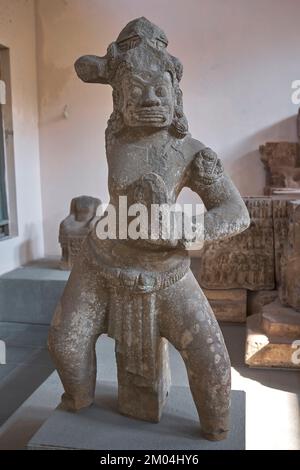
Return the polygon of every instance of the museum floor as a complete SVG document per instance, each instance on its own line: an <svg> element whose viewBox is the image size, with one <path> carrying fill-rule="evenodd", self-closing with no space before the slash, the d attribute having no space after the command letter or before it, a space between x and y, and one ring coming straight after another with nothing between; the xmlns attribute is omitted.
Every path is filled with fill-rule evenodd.
<svg viewBox="0 0 300 470"><path fill-rule="evenodd" d="M2 426L0 428L0 449L23 449L57 405L62 389L55 371L54 372L45 347L45 341L47 330L46 326L18 324L2 324L2 332L6 331L7 351L7 365L0 368L0 417ZM295 371L265 370L250 369L243 364L245 327L241 325L226 325L222 327L232 361L233 389L246 391L246 449L300 449L300 436L299 396L300 373ZM114 380L116 376L113 341L104 336L97 344L98 353L101 358L99 365L99 376L103 380ZM187 385L186 374L181 359L176 351L172 348L171 353L172 383L176 385Z"/></svg>

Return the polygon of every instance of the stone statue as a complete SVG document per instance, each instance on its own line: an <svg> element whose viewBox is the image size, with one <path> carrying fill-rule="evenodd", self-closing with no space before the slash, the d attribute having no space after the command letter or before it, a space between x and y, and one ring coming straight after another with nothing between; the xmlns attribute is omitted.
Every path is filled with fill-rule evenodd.
<svg viewBox="0 0 300 470"><path fill-rule="evenodd" d="M62 250L61 264L60 265L61 269L71 270L73 266L75 259L80 251L84 239L92 229L98 219L96 215L98 207L101 205L101 201L96 198L88 196L80 196L72 199L70 206L70 214L61 222L59 230L59 240Z"/></svg>
<svg viewBox="0 0 300 470"><path fill-rule="evenodd" d="M261 154L261 161L263 162L266 172L266 185L264 189L265 194L268 195L278 194L291 192L296 194L300 192L300 150L299 143L289 142L268 142L265 144L260 146L259 150Z"/></svg>
<svg viewBox="0 0 300 470"><path fill-rule="evenodd" d="M78 410L93 403L96 375L95 344L100 335L106 333L115 339L119 390L118 401L120 413L150 421L159 421L169 386L167 340L180 352L186 366L191 390L199 415L203 435L208 439L217 440L226 438L229 427L230 393L230 362L220 329L209 304L191 271L188 249L189 243L184 236L180 239L99 239L96 228L86 238L53 319L49 336L49 348L65 389L61 404L67 410ZM204 216L204 229L205 243L227 238L246 229L250 222L245 204L230 179L224 172L222 164L215 152L191 137L183 110L182 95L179 85L182 75L182 64L167 52L168 40L163 31L143 17L132 21L123 29L116 41L109 46L105 57L83 56L74 64L78 75L84 82L110 84L113 90L113 110L106 132L106 148L109 171L108 182L111 202L118 210L119 196L127 196L128 205L142 200L147 204L161 203L173 204L183 187L189 187L199 194L207 210Z"/></svg>
<svg viewBox="0 0 300 470"><path fill-rule="evenodd" d="M287 211L288 223L287 238L281 258L281 281L279 291L279 297L282 304L289 306L300 312L300 200L287 201Z"/></svg>
<svg viewBox="0 0 300 470"><path fill-rule="evenodd" d="M276 290L259 290L248 294L248 309L245 363L251 367L300 369L300 365L295 356L295 345L300 336L300 200L295 200L268 198L272 206L273 241ZM265 241L270 244L269 236ZM267 249L267 254L271 253Z"/></svg>

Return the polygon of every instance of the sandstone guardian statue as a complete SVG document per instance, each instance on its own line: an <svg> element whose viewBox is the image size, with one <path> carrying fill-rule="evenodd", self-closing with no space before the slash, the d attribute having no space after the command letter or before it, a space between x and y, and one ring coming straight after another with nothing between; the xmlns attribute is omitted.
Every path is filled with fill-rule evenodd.
<svg viewBox="0 0 300 470"><path fill-rule="evenodd" d="M230 362L220 329L208 302L190 270L189 243L184 236L180 239L112 239L100 240L95 229L88 235L72 270L68 283L54 316L49 337L49 348L65 389L61 404L67 409L76 411L93 403L96 375L95 344L100 335L106 333L115 339L119 392L119 408L121 413L150 421L159 421L169 386L167 340L180 352L186 366L191 390L198 411L203 435L208 439L217 440L225 438L229 428L230 392ZM249 224L248 212L237 190L230 179L224 172L221 161L213 150L191 137L183 110L182 95L179 84L182 76L182 64L167 52L168 40L163 31L143 17L132 21L122 30L116 41L110 44L104 57L83 56L74 64L78 75L85 82L111 85L113 92L113 111L106 130L106 148L109 173L108 180L110 200L118 212L119 196L127 196L128 205L142 201L147 205L158 203L173 204L184 186L199 194L207 210L204 217L204 242L209 243L232 236L246 229Z"/></svg>

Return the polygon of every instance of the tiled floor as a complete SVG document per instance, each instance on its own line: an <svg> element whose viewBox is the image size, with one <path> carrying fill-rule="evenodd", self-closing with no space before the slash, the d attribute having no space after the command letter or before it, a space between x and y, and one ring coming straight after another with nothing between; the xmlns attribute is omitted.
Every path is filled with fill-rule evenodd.
<svg viewBox="0 0 300 470"><path fill-rule="evenodd" d="M9 331L10 326L6 326L8 347L13 349L9 353L12 360L19 363L9 363L6 376L0 383L0 420L4 421L17 404L19 407L0 429L0 449L25 449L27 443L59 403L62 387L56 372L48 377L53 367L49 361L45 348L46 328L41 329L37 326L18 326L15 332ZM300 422L299 407L300 385L300 371L266 370L250 369L244 365L245 326L241 325L224 325L222 328L232 362L233 390L244 390L246 394L246 449L300 449ZM114 357L114 341L104 336L97 344L97 354L99 358L98 380L116 380L116 369ZM187 377L180 355L170 347L170 357L173 385L187 385ZM30 397L24 402L25 396Z"/></svg>
<svg viewBox="0 0 300 470"><path fill-rule="evenodd" d="M17 323L8 323L0 322L0 339L5 341L6 349L6 365L0 365L0 427L14 412L41 384L52 373L54 368L47 351L46 346L48 327L41 325L32 325Z"/></svg>

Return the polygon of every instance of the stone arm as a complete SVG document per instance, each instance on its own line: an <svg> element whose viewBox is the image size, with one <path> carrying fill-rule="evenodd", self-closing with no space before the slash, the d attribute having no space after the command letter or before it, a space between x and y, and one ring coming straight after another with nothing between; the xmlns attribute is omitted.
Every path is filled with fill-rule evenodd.
<svg viewBox="0 0 300 470"><path fill-rule="evenodd" d="M224 172L221 161L217 156L210 148L205 148L196 154L189 169L188 186L199 195L207 211L204 215L204 242L208 242L216 240L221 240L237 234L248 228L250 221L248 211L242 198L231 180ZM203 225L200 226L199 233L203 237ZM189 243L182 243L188 248ZM196 223L196 240L197 238L197 225Z"/></svg>

